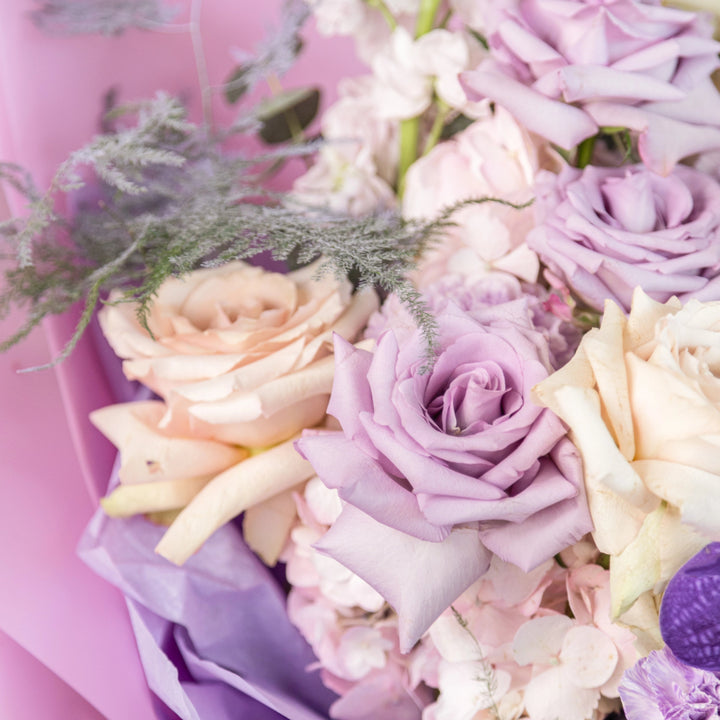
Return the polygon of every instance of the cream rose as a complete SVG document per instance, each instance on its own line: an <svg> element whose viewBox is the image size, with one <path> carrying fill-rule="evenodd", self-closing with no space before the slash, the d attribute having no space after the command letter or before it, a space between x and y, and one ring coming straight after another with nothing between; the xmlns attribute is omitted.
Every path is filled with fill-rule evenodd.
<svg viewBox="0 0 720 720"><path fill-rule="evenodd" d="M634 605L632 622L651 634L657 623L647 621L647 614L655 612L654 600L672 574L708 541L720 539L720 302L704 303L691 299L684 307L675 297L664 304L653 301L638 287L627 318L613 302L607 302L601 328L588 332L570 363L534 388L538 398L570 426L573 438L583 458L588 499L595 528L594 538L599 549L611 556L611 589L614 616L619 616Z"/></svg>
<svg viewBox="0 0 720 720"><path fill-rule="evenodd" d="M315 265L284 275L236 262L214 269L200 270L162 285L147 320L152 336L138 323L135 305L122 303L108 305L100 312L100 324L112 348L124 360L123 369L128 379L140 381L163 398L168 408L158 427L173 426L188 436L205 438L247 447L264 447L286 440L304 428L316 425L324 417L333 379L332 337L334 332L353 341L377 306L375 292L368 290L352 294L350 282L337 282L333 277L315 278Z"/></svg>
<svg viewBox="0 0 720 720"><path fill-rule="evenodd" d="M333 380L332 334L354 340L379 302L372 290L352 294L349 282L314 278L314 266L284 276L237 262L214 270L202 270L162 285L148 319L152 336L138 323L133 305L108 305L99 316L108 341L123 361L125 374L154 390L164 400L119 404L93 413L92 421L121 450L120 483L102 503L107 514L118 516L157 511L180 510L156 550L175 563L182 563L221 525L245 511L246 540L268 563L273 565L285 541L281 532L268 537L268 516L288 530L296 515L290 491L313 475L312 466L297 453L292 445L301 430L318 424L324 418Z"/></svg>

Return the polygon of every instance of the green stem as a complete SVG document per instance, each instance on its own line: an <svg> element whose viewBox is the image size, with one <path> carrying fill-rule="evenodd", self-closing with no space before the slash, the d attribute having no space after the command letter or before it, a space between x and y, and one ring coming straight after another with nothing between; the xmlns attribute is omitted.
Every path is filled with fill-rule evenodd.
<svg viewBox="0 0 720 720"><path fill-rule="evenodd" d="M375 8L380 11L390 28L393 32L397 27L397 22L391 11L383 0L366 0L368 5Z"/></svg>
<svg viewBox="0 0 720 720"><path fill-rule="evenodd" d="M415 37L418 38L432 30L435 18L440 2L440 0L421 0L420 6L416 22L416 26Z"/></svg>
<svg viewBox="0 0 720 720"><path fill-rule="evenodd" d="M405 176L409 168L418 157L418 145L420 130L420 116L400 121L400 154L397 185L399 198L403 197L405 182ZM421 0L416 23L415 37L416 39L432 30L436 14L441 0Z"/></svg>
<svg viewBox="0 0 720 720"><path fill-rule="evenodd" d="M580 143L577 149L576 158L576 165L579 169L583 169L591 162L597 135L591 137L587 138Z"/></svg>
<svg viewBox="0 0 720 720"><path fill-rule="evenodd" d="M402 120L400 124L400 151L398 171L398 195L401 200L405 189L405 177L408 170L417 158L419 134L419 117Z"/></svg>
<svg viewBox="0 0 720 720"><path fill-rule="evenodd" d="M437 106L437 113L434 120L433 125L423 147L422 157L423 156L427 155L437 143L440 138L449 110L449 107L442 99L438 98L436 102Z"/></svg>

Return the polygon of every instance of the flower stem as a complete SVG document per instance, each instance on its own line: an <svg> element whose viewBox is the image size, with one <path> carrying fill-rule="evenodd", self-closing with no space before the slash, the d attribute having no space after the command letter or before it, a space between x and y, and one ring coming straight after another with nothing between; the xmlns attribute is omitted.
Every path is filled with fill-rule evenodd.
<svg viewBox="0 0 720 720"><path fill-rule="evenodd" d="M204 125L209 129L212 125L212 101L210 84L200 27L200 17L202 9L202 0L193 0L191 7L191 14L189 26L193 51L201 94L201 101L203 121Z"/></svg>
<svg viewBox="0 0 720 720"><path fill-rule="evenodd" d="M576 164L579 169L582 169L589 165L591 161L597 136L592 136L582 141L578 146L576 156Z"/></svg>
<svg viewBox="0 0 720 720"><path fill-rule="evenodd" d="M434 120L433 125L423 147L422 157L427 155L437 143L441 136L445 121L450 108L442 99L438 98L436 102L437 108L437 113Z"/></svg>
<svg viewBox="0 0 720 720"><path fill-rule="evenodd" d="M405 188L405 179L407 171L417 158L419 134L419 117L415 117L408 119L402 120L400 124L400 148L398 172L398 184L397 188L399 198L402 199Z"/></svg>
<svg viewBox="0 0 720 720"><path fill-rule="evenodd" d="M409 167L417 160L420 123L420 116L412 118L400 122L400 153L397 185L399 198L403 197L405 185L405 177ZM432 30L436 14L441 0L421 0L416 22L415 39L419 38Z"/></svg>
<svg viewBox="0 0 720 720"><path fill-rule="evenodd" d="M370 7L373 7L380 11L392 31L396 30L397 22L391 11L383 0L365 0Z"/></svg>
<svg viewBox="0 0 720 720"><path fill-rule="evenodd" d="M432 30L435 18L440 2L440 0L421 0L416 23L415 37L418 38Z"/></svg>

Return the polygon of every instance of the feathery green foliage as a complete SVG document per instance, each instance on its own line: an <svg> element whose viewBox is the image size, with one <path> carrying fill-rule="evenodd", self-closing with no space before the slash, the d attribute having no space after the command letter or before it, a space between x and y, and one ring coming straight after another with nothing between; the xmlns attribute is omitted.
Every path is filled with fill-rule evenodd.
<svg viewBox="0 0 720 720"><path fill-rule="evenodd" d="M313 145L279 150L251 159L225 152L219 141L208 136L206 129L188 122L181 104L161 94L154 101L132 108L138 119L133 127L122 126L115 134L100 136L73 154L60 168L48 193L41 197L16 167L0 166L0 172L29 197L29 216L23 220L14 219L0 224L0 230L14 245L19 265L6 273L5 289L0 298L0 315L7 313L12 305L27 306L26 324L0 346L4 350L25 336L46 315L62 312L83 297L86 305L75 334L57 361L67 356L89 322L99 297L114 287L124 289L124 301L136 302L139 320L147 329L146 316L159 287L170 277L269 251L274 259L307 263L321 256L321 271L357 278L359 285L374 285L400 296L426 337L431 354L437 326L407 276L422 252L452 224L453 207L431 223L405 221L395 213L384 212L357 219L302 205L287 195L268 192L261 185L263 166L285 156L315 150ZM71 223L53 210L54 194L68 193L75 208ZM93 170L100 183L88 184L80 172L83 165ZM117 110L114 120L119 123L128 119Z"/></svg>

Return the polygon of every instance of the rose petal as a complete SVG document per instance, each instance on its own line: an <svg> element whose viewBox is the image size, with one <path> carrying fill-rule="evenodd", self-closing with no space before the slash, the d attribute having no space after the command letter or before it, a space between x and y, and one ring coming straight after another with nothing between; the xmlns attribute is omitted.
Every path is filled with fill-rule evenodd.
<svg viewBox="0 0 720 720"><path fill-rule="evenodd" d="M217 529L248 508L306 480L314 474L312 466L298 454L293 445L293 439L249 458L217 476L197 495L180 514L157 545L155 551L175 564L182 565L205 541Z"/></svg>
<svg viewBox="0 0 720 720"><path fill-rule="evenodd" d="M213 475L237 463L247 456L247 451L217 442L192 437L190 433L178 436L171 431L165 432L158 427L165 408L164 403L153 401L113 405L94 411L90 416L91 422L119 449L121 456L120 480L124 483L141 483L160 480L172 480Z"/></svg>
<svg viewBox="0 0 720 720"><path fill-rule="evenodd" d="M144 482L137 484L119 485L107 496L101 499L100 503L106 514L112 517L128 517L136 514L172 510L185 507L212 478L212 476L206 476L157 481Z"/></svg>
<svg viewBox="0 0 720 720"><path fill-rule="evenodd" d="M360 576L386 598L398 613L400 646L401 652L408 652L439 615L489 567L490 555L480 542L475 531L468 529L454 529L446 539L438 543L423 541L379 523L348 504L333 526L316 546Z"/></svg>
<svg viewBox="0 0 720 720"><path fill-rule="evenodd" d="M265 564L271 567L275 565L287 541L291 528L297 517L296 503L293 496L296 490L292 489L273 496L248 508L243 514L243 536L248 546L259 555Z"/></svg>
<svg viewBox="0 0 720 720"><path fill-rule="evenodd" d="M569 149L576 146L583 140L596 134L599 128L593 119L579 108L550 99L505 75L482 70L460 73L461 80L471 99L489 98L509 111L513 117L530 131L535 132L561 147Z"/></svg>

